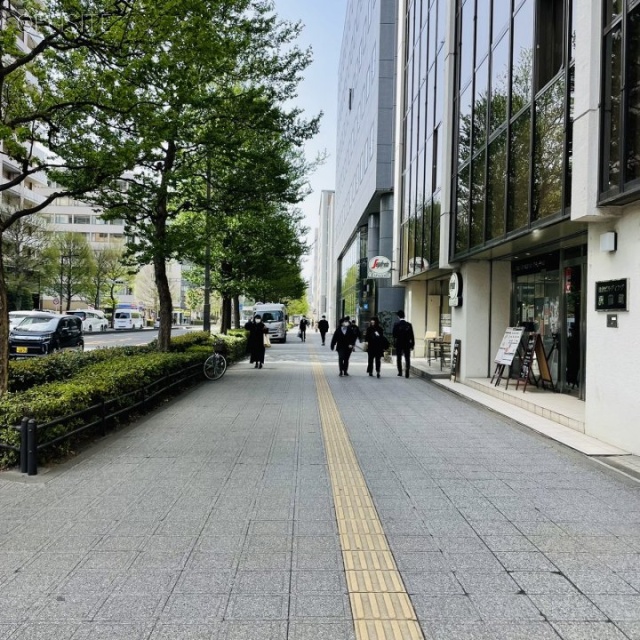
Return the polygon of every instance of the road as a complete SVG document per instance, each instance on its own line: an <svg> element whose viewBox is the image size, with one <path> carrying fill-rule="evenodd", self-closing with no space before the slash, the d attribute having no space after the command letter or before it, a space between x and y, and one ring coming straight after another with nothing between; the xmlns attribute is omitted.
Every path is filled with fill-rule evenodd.
<svg viewBox="0 0 640 640"><path fill-rule="evenodd" d="M85 347L85 351L90 351L99 348L105 347L128 346L137 346L146 344L157 337L158 329L145 329L141 331L109 331L105 333L84 333ZM172 336L182 335L190 331L182 328L174 328L172 331Z"/></svg>

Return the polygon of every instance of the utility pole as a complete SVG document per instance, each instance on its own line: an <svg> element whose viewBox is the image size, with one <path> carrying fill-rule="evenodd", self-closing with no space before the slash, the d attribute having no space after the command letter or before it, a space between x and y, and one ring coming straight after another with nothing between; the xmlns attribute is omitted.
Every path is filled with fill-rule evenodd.
<svg viewBox="0 0 640 640"><path fill-rule="evenodd" d="M211 267L210 263L211 259L210 228L211 184L211 165L210 156L207 154L207 167L206 171L207 175L206 194L205 229L205 254L204 277L204 292L203 311L204 315L203 322L203 331L210 333L211 329L210 317L211 315L210 294L211 282Z"/></svg>

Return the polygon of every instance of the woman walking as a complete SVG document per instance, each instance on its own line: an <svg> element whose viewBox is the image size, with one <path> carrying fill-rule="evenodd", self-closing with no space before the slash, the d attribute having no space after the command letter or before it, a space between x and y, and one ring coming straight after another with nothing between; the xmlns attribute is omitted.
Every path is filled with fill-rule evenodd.
<svg viewBox="0 0 640 640"><path fill-rule="evenodd" d="M376 369L377 378L380 378L381 362L381 358L384 351L388 348L389 344L380 325L378 317L375 316L371 318L370 323L366 330L365 337L365 343L367 346L368 361L367 372L372 378L373 374L374 364Z"/></svg>
<svg viewBox="0 0 640 640"><path fill-rule="evenodd" d="M262 368L264 363L265 354L264 335L268 333L268 328L262 322L261 315L256 314L253 319L247 322L244 328L249 332L248 341L248 347L250 355L250 363L255 363L254 368Z"/></svg>

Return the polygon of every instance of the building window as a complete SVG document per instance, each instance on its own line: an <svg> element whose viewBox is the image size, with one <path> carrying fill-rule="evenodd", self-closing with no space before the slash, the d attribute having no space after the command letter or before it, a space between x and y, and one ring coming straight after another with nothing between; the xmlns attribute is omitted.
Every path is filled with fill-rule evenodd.
<svg viewBox="0 0 640 640"><path fill-rule="evenodd" d="M640 2L636 0L605 0L602 57L601 106L600 203L623 203L640 199Z"/></svg>

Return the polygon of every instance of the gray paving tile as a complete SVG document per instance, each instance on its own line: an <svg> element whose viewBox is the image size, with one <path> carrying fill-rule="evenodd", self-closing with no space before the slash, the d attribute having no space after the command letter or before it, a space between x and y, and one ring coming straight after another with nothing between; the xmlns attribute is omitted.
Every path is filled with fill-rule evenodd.
<svg viewBox="0 0 640 640"><path fill-rule="evenodd" d="M157 624L148 640L217 640L222 629L222 623L216 622L205 624L189 624L163 623Z"/></svg>
<svg viewBox="0 0 640 640"><path fill-rule="evenodd" d="M481 623L456 623L431 621L426 625L427 631L426 635L431 640L559 640L559 637L550 624L543 622L522 623L517 624L512 621L503 624Z"/></svg>
<svg viewBox="0 0 640 640"><path fill-rule="evenodd" d="M114 586L113 591L123 594L133 594L142 595L155 594L160 595L167 594L173 589L180 574L178 571L163 570L151 569L153 570L135 571L130 571L123 575L119 581Z"/></svg>
<svg viewBox="0 0 640 640"><path fill-rule="evenodd" d="M517 572L512 572L511 576L518 584L526 594L549 595L555 594L572 595L578 595L578 589L564 576L556 572L550 571L519 571Z"/></svg>
<svg viewBox="0 0 640 640"><path fill-rule="evenodd" d="M32 624L28 623L21 626L15 632L12 637L18 640L70 640L80 625L72 623L53 624L49 623L41 624ZM4 636L0 635L0 638Z"/></svg>
<svg viewBox="0 0 640 640"><path fill-rule="evenodd" d="M80 625L72 640L148 640L152 627L152 623L125 623L115 624L100 622L87 622Z"/></svg>
<svg viewBox="0 0 640 640"><path fill-rule="evenodd" d="M210 593L174 593L167 599L161 614L162 624L183 624L208 623L222 618L227 601L227 595L214 595Z"/></svg>
<svg viewBox="0 0 640 640"><path fill-rule="evenodd" d="M234 579L232 589L234 593L253 594L280 594L289 593L291 572L287 571L255 571L239 570Z"/></svg>
<svg viewBox="0 0 640 640"><path fill-rule="evenodd" d="M351 612L348 595L344 594L332 595L314 593L312 594L299 593L292 596L290 603L290 617L300 619L317 618L321 618L324 623L332 619L351 619Z"/></svg>
<svg viewBox="0 0 640 640"><path fill-rule="evenodd" d="M560 623L561 622L553 623L553 627L564 640L628 640L628 636L623 633L620 629L610 622Z"/></svg>
<svg viewBox="0 0 640 640"><path fill-rule="evenodd" d="M355 633L352 623L342 622L310 622L306 621L302 622L293 621L290 625L288 640L355 640Z"/></svg>
<svg viewBox="0 0 640 640"><path fill-rule="evenodd" d="M66 623L75 622L79 622L90 619L96 609L104 600L104 595L95 593L88 592L83 594L75 593L60 595L53 595L45 596L39 604L37 608L37 613L33 612L31 617L34 622L62 622Z"/></svg>
<svg viewBox="0 0 640 640"><path fill-rule="evenodd" d="M133 594L114 594L108 597L94 616L94 621L103 621L116 622L125 620L129 623L149 619L155 617L159 612L166 599L166 596Z"/></svg>
<svg viewBox="0 0 640 640"><path fill-rule="evenodd" d="M430 596L426 595L412 595L412 601L418 618L421 622L435 620L447 620L459 622L479 622L480 618L479 614L468 596L460 595Z"/></svg>
<svg viewBox="0 0 640 640"><path fill-rule="evenodd" d="M249 622L239 621L229 621L224 624L219 636L219 640L287 640L287 622L260 621L253 621Z"/></svg>
<svg viewBox="0 0 640 640"><path fill-rule="evenodd" d="M482 619L488 622L494 622L498 620L531 621L543 621L544 619L536 607L526 595L522 594L510 594L490 595L477 593L470 596L471 601L479 613Z"/></svg>
<svg viewBox="0 0 640 640"><path fill-rule="evenodd" d="M506 571L486 573L461 571L456 573L456 577L462 587L466 593L473 595L508 594L516 594L520 591L520 587Z"/></svg>
<svg viewBox="0 0 640 640"><path fill-rule="evenodd" d="M557 569L545 555L539 552L496 552L496 557L508 571L552 571Z"/></svg>
<svg viewBox="0 0 640 640"><path fill-rule="evenodd" d="M230 620L286 620L288 616L288 597L277 595L243 595L237 594L230 597L225 615L225 619Z"/></svg>
<svg viewBox="0 0 640 640"><path fill-rule="evenodd" d="M554 594L550 595L530 594L529 596L532 601L538 608L548 621L552 622L561 621L602 621L606 620L606 616L602 613L601 608L596 607L591 600L582 595L576 595Z"/></svg>
<svg viewBox="0 0 640 640"><path fill-rule="evenodd" d="M597 607L605 613L613 622L626 621L640 622L640 595L593 595L589 597Z"/></svg>

